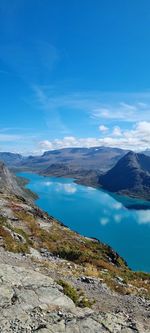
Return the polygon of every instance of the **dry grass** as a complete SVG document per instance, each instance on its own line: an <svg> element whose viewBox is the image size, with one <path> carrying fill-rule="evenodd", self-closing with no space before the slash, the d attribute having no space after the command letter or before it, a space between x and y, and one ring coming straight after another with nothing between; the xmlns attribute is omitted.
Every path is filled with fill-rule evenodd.
<svg viewBox="0 0 150 333"><path fill-rule="evenodd" d="M14 240L14 239L11 235L11 233L3 228L3 226L0 226L0 237L4 238L3 239L4 245L3 245L6 250L9 251L17 253L20 252L25 253L29 252L29 247L27 243L21 243L18 241Z"/></svg>
<svg viewBox="0 0 150 333"><path fill-rule="evenodd" d="M100 272L99 271L95 266L88 263L86 263L85 266L85 275L87 276L99 278L100 276Z"/></svg>

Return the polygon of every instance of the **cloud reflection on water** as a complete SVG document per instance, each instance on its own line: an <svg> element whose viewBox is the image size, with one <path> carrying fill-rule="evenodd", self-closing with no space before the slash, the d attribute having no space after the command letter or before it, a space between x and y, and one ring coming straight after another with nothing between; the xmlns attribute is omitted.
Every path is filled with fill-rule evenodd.
<svg viewBox="0 0 150 333"><path fill-rule="evenodd" d="M139 224L150 224L150 210L144 210L146 211L142 210L137 212L138 219L137 219Z"/></svg>
<svg viewBox="0 0 150 333"><path fill-rule="evenodd" d="M150 210L140 210L136 211L136 209L131 210L127 209L125 209L125 206L119 201L118 201L108 193L107 192L99 191L100 199L100 204L102 205L101 214L99 221L102 226L105 226L112 222L112 221L118 224L124 221L129 221L130 217L135 219L134 220L140 225L145 224L150 224ZM49 187L53 186L53 190L56 192L64 193L70 195L75 194L78 190L79 192L79 185L75 183L67 183L48 181L44 181L43 184L44 186ZM90 193L90 191L93 196L96 190L95 188L89 187L83 187L81 186L80 188L83 192Z"/></svg>
<svg viewBox="0 0 150 333"><path fill-rule="evenodd" d="M75 184L67 183L65 184L61 183L57 183L56 186L56 192L64 192L68 194L72 194L76 193L77 189L76 185Z"/></svg>

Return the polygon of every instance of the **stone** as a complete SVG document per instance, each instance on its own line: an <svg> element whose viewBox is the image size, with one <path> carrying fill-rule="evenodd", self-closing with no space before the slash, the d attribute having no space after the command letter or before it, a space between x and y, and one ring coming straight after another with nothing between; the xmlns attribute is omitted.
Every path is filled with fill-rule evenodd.
<svg viewBox="0 0 150 333"><path fill-rule="evenodd" d="M86 276L82 276L81 278L81 282L92 284L94 284L95 280L94 282L94 279Z"/></svg>

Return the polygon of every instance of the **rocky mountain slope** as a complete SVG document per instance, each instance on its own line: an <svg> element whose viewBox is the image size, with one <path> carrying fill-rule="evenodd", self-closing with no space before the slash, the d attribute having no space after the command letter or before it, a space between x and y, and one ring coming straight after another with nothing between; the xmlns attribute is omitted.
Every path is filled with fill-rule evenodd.
<svg viewBox="0 0 150 333"><path fill-rule="evenodd" d="M9 171L9 170L1 160L0 163L0 193L4 193L13 194L24 198L28 201L31 201L36 198L36 195L35 195L28 190L24 188L24 183L25 185L26 181L17 177Z"/></svg>
<svg viewBox="0 0 150 333"><path fill-rule="evenodd" d="M29 332L52 333L149 333L150 321L149 315L150 299L150 278L148 274L132 272L121 257L108 246L96 240L83 237L67 228L53 218L42 211L31 202L27 201L24 197L16 195L14 189L16 179L12 185L12 175L3 165L1 172L1 178L6 177L6 171L11 179L7 184L7 190L0 192L0 333L25 333Z"/></svg>
<svg viewBox="0 0 150 333"><path fill-rule="evenodd" d="M121 159L119 161L115 166L104 175L100 176L99 181L103 188L113 192L117 192L138 197L148 199L150 199L150 157L143 154L138 154L130 152Z"/></svg>

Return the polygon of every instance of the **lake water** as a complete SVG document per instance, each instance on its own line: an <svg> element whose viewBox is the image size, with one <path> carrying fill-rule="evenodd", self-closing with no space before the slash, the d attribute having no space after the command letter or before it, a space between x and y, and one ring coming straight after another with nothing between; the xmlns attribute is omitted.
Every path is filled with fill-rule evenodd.
<svg viewBox="0 0 150 333"><path fill-rule="evenodd" d="M37 193L39 197L36 203L37 205L72 229L86 236L95 237L103 242L108 244L114 248L127 262L130 267L135 270L140 270L150 272L150 204L141 200L137 200L110 194L106 192L74 183L73 179L40 176L36 174L26 173L19 173L19 175L26 178L30 181L26 187ZM134 210L126 209L124 204L134 206L145 205L149 206L149 210Z"/></svg>

